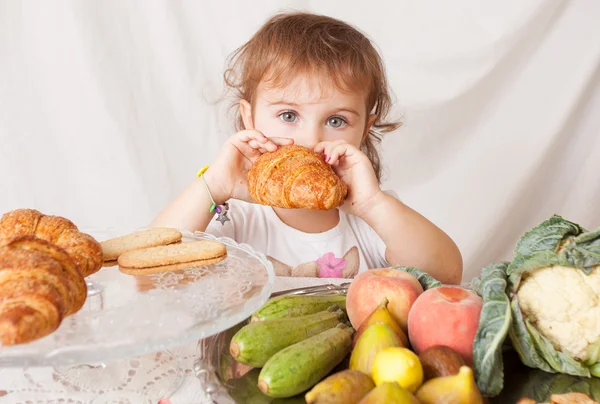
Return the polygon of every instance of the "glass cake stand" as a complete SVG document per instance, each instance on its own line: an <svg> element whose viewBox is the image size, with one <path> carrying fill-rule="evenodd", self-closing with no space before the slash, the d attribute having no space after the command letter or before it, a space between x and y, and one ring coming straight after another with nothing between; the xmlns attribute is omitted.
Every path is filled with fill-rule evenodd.
<svg viewBox="0 0 600 404"><path fill-rule="evenodd" d="M219 263L195 268L157 274L133 276L121 273L117 266L104 268L88 278L88 296L84 306L80 311L64 319L60 327L50 335L30 343L11 346L0 346L0 367L18 367L51 366L62 376L88 374L90 370L105 371L112 366L119 366L120 361L155 352L164 352L163 358L172 356L168 349L191 343L227 330L247 318L264 304L271 294L275 277L273 267L263 254L244 244L239 244L228 238L217 238L208 234L183 231L183 242L199 240L215 240L227 245L227 258ZM100 231L85 231L100 241L130 233L129 231L104 230ZM177 358L173 356L171 373L181 374Z"/></svg>

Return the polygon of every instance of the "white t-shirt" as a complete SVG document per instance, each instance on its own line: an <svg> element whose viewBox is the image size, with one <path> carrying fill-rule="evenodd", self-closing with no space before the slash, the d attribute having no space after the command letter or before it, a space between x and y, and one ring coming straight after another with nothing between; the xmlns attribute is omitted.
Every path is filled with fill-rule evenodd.
<svg viewBox="0 0 600 404"><path fill-rule="evenodd" d="M353 278L359 271L390 266L385 259L386 246L374 230L358 217L340 212L340 221L336 227L321 233L304 233L289 226L282 222L271 207L234 200L229 200L229 220L223 225L213 219L206 230L210 234L229 237L240 243L248 244L258 251L263 252L273 264L277 275L282 276L326 277L339 278Z"/></svg>

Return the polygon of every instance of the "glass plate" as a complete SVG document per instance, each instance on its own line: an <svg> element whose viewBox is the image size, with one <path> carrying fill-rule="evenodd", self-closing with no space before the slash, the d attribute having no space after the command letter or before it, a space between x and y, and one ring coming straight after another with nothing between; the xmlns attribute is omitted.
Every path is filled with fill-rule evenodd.
<svg viewBox="0 0 600 404"><path fill-rule="evenodd" d="M134 276L121 273L117 266L104 268L88 278L88 296L84 307L77 313L64 319L60 327L50 335L30 343L12 346L0 346L0 366L57 366L100 363L165 350L211 336L229 328L246 319L268 299L273 288L275 276L272 265L263 254L244 244L239 244L228 238L218 238L205 233L192 233L183 231L183 242L208 239L220 241L226 245L228 254L226 259L216 264L195 268L158 274ZM130 233L126 231L104 230L100 231L85 231L100 241Z"/></svg>

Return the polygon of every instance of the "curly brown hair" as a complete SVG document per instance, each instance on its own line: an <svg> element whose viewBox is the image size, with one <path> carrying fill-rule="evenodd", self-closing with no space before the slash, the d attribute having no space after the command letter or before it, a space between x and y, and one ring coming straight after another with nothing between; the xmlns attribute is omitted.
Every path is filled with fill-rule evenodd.
<svg viewBox="0 0 600 404"><path fill-rule="evenodd" d="M255 33L251 39L231 54L228 59L228 67L224 74L225 83L238 99L231 107L238 108L240 98L246 100L253 104L257 87L263 80L276 87L293 76L299 74L318 74L332 81L335 86L340 89L366 91L366 104L367 112L376 115L375 121L361 144L361 149L372 163L377 179L381 181L381 162L377 148L383 134L396 130L401 123L386 120L392 104L392 97L388 85L383 62L379 54L370 40L356 28L342 21L326 16L303 12L275 14ZM238 109L235 126L237 131L245 128Z"/></svg>

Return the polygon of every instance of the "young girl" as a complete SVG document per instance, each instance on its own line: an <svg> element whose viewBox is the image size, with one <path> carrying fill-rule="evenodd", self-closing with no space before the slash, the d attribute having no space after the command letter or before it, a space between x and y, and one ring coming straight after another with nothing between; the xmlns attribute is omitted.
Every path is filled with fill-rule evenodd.
<svg viewBox="0 0 600 404"><path fill-rule="evenodd" d="M356 29L336 19L307 13L278 14L268 20L249 41L232 55L231 64L225 75L225 81L238 97L239 116L236 134L229 138L212 164L154 219L152 226L170 226L230 237L240 243L246 243L266 254L273 263L278 275L295 276L352 277L359 271L393 265L413 266L425 271L444 283L459 284L462 276L462 260L459 250L446 234L422 216L380 188L380 161L376 146L381 134L395 129L400 125L385 120L391 104L382 60L370 41ZM341 208L324 211L275 208L252 203L247 190L247 173L258 156L289 144L302 145L318 152L348 186L348 196ZM214 220L213 201L218 205L218 222Z"/></svg>

